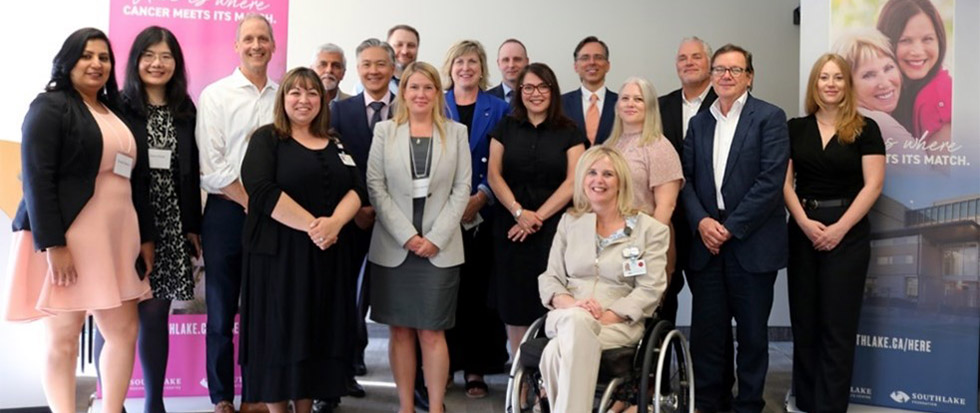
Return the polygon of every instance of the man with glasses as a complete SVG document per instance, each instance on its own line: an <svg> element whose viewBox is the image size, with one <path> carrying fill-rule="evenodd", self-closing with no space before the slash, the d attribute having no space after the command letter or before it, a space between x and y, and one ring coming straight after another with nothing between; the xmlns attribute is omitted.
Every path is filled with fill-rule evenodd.
<svg viewBox="0 0 980 413"><path fill-rule="evenodd" d="M520 73L529 63L525 46L521 41L512 38L504 41L499 47L498 52L497 64L502 76L502 80L499 85L486 92L510 103L513 96L518 92L516 89L516 82Z"/></svg>
<svg viewBox="0 0 980 413"><path fill-rule="evenodd" d="M718 97L707 112L702 112L691 119L684 143L682 162L686 183L681 192L690 227L694 233L688 278L693 297L691 343L696 385L696 408L702 412L715 412L731 390L725 387L724 367L726 338L733 318L736 322L738 391L733 406L735 412L761 412L764 406L763 393L768 361L768 337L767 324L773 300L773 286L778 270L786 266L787 250L786 218L782 193L789 153L789 140L785 114L777 107L749 95L754 76L751 53L738 46L727 44L714 53L711 64L711 84Z"/></svg>
<svg viewBox="0 0 980 413"><path fill-rule="evenodd" d="M599 144L605 141L611 131L615 113L615 107L618 97L617 93L608 90L604 85L606 75L610 69L608 45L594 36L588 36L579 42L573 53L574 63L574 69L580 78L581 87L562 95L562 108L567 116L573 120L586 135L589 141L590 145Z"/></svg>

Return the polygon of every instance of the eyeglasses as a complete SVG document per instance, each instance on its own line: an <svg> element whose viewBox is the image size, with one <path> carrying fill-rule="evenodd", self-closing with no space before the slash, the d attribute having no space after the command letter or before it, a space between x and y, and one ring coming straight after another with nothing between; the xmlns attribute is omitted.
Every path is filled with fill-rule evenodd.
<svg viewBox="0 0 980 413"><path fill-rule="evenodd" d="M748 72L747 69L740 67L733 67L715 66L711 68L711 74L718 77L723 76L726 72L730 72L733 77L740 77L744 73Z"/></svg>
<svg viewBox="0 0 980 413"><path fill-rule="evenodd" d="M162 63L167 64L174 62L174 58L172 54L166 53L160 53L160 54L148 51L146 51L139 56L141 60L148 63L153 62L159 58Z"/></svg>
<svg viewBox="0 0 980 413"><path fill-rule="evenodd" d="M607 61L607 56L600 54L587 55L583 54L576 57L576 61L583 63L589 62L590 60L595 62L600 63Z"/></svg>
<svg viewBox="0 0 980 413"><path fill-rule="evenodd" d="M537 85L527 84L521 84L520 88L523 94L528 95L532 95L536 91L542 95L546 95L550 93L550 86L545 83L541 83Z"/></svg>

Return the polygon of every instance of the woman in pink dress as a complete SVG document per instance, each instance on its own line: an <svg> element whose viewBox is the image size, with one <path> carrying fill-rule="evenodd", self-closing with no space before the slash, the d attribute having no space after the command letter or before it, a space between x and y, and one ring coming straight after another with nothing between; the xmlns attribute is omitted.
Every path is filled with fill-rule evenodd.
<svg viewBox="0 0 980 413"><path fill-rule="evenodd" d="M44 320L47 360L42 380L49 407L56 413L75 412L75 365L78 355L78 338L86 314L92 314L106 340L101 361L104 412L120 412L131 377L138 326L137 301L152 296L146 275L153 265L153 223L147 195L147 149L137 143L128 127L113 113L118 89L113 72L114 57L106 34L94 28L82 28L68 37L54 60L51 81L32 103L22 126L23 199L14 218L5 318L14 321ZM135 263L142 254L147 270L137 274Z"/></svg>

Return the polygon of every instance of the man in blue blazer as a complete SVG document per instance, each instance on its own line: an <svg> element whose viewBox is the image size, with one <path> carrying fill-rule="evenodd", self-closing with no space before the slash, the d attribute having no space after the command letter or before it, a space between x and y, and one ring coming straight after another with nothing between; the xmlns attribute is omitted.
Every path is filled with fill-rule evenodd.
<svg viewBox="0 0 980 413"><path fill-rule="evenodd" d="M356 49L356 64L361 83L364 87L364 91L348 99L331 102L331 127L340 135L340 139L346 150L353 158L360 171L362 179L366 179L367 161L373 135L373 125L382 120L390 119L394 112L392 105L396 98L389 90L389 84L395 69L395 54L390 45L378 39L372 38L362 42ZM351 284L361 287L350 292L357 297L358 314L357 321L358 328L353 363L353 372L360 375L367 373L364 361L364 351L368 342L365 318L368 308L369 277L364 273L364 258L367 253L375 217L374 208L367 204L359 210L354 219L354 239L353 267L358 269L359 282ZM364 397L365 391L352 376L348 384L350 394L355 397Z"/></svg>
<svg viewBox="0 0 980 413"><path fill-rule="evenodd" d="M615 113L615 106L619 95L604 86L606 75L610 68L608 47L605 43L594 36L589 36L578 43L573 54L575 71L579 75L581 82L581 87L562 95L562 107L566 115L574 121L589 139L590 145L599 144L607 139L611 131Z"/></svg>
<svg viewBox="0 0 980 413"><path fill-rule="evenodd" d="M761 412L764 406L763 393L768 361L768 335L767 324L773 300L773 286L778 270L786 266L787 254L786 218L782 193L789 153L789 140L785 114L781 109L749 95L754 73L751 54L738 46L727 44L717 51L712 58L711 73L712 85L718 97L708 112L702 112L691 119L684 145L682 164L687 183L681 191L693 237L688 279L693 296L691 342L696 388L696 408L703 412L715 412L731 388L725 388L724 372L726 331L730 330L732 317L736 321L738 393L733 406L735 412Z"/></svg>
<svg viewBox="0 0 980 413"><path fill-rule="evenodd" d="M518 77L523 70L529 63L526 48L522 42L513 38L509 38L502 43L498 49L497 63L502 77L502 83L486 92L504 101L509 104L512 98L519 93L516 83Z"/></svg>

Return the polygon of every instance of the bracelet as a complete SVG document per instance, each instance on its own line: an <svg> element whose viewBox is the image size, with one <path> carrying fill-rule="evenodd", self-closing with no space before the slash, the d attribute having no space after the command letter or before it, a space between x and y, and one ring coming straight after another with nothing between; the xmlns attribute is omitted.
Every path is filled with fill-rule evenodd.
<svg viewBox="0 0 980 413"><path fill-rule="evenodd" d="M514 217L515 219L519 219L519 218L523 212L523 209L519 207L514 213Z"/></svg>

